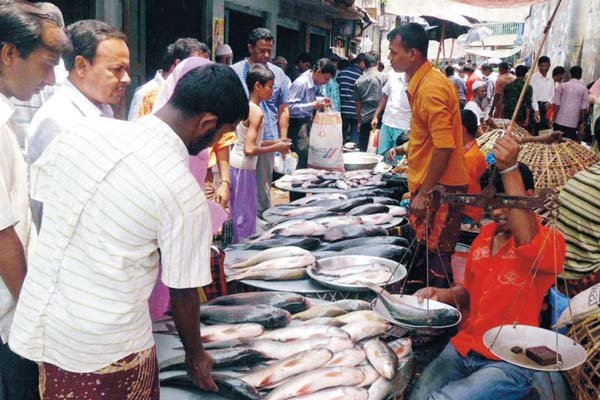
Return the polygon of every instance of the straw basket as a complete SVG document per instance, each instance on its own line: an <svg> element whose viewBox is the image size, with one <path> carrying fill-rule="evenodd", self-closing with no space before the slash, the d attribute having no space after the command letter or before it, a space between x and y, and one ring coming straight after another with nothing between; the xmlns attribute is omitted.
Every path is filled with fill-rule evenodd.
<svg viewBox="0 0 600 400"><path fill-rule="evenodd" d="M547 188L550 189L561 189L571 177L578 172L583 170L600 161L598 156L583 146L570 140L564 142L552 144L527 143L523 145L519 155L519 160L528 166L534 175L536 190Z"/></svg>
<svg viewBox="0 0 600 400"><path fill-rule="evenodd" d="M495 119L498 128L490 130L484 132L484 134L477 138L477 142L480 147L482 152L487 155L492 150L496 140L503 134L508 124L509 120L501 120ZM515 124L512 132L513 136L518 137L527 137L531 136L526 130L516 124Z"/></svg>
<svg viewBox="0 0 600 400"><path fill-rule="evenodd" d="M572 338L581 344L586 349L587 358L583 365L566 372L566 376L572 391L575 395L576 400L600 400L600 311L577 324L572 327L568 334Z"/></svg>
<svg viewBox="0 0 600 400"><path fill-rule="evenodd" d="M498 129L505 130L508 126L511 120L507 119L493 118L494 121ZM513 132L520 136L524 135L525 136L531 136L529 132L526 129L515 123L513 126ZM483 124L482 127L484 134L494 130L495 129L490 127L486 124Z"/></svg>

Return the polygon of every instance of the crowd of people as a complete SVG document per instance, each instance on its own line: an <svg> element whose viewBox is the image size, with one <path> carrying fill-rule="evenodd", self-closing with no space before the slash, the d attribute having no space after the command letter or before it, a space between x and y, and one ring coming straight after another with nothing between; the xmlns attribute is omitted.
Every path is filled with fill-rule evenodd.
<svg viewBox="0 0 600 400"><path fill-rule="evenodd" d="M382 73L380 57L372 50L345 60L334 54L315 61L304 52L291 67L283 57L272 58L275 38L267 28L254 28L247 38L248 55L234 65L231 46L221 44L212 63L209 46L194 38L180 38L167 47L154 78L135 90L127 121L115 120L111 106L122 101L131 82L126 34L101 21L85 20L65 26L60 10L51 4L0 0L0 399L97 399L108 393L114 398L158 399L159 387L156 354L151 332L151 317L162 315L150 295L162 287L168 293L171 311L186 353L186 363L192 380L206 391L217 389L211 376L212 360L203 348L200 333L198 288L211 283L210 246L213 236L227 218L232 218L235 242L255 234L258 215L270 207L275 153L297 152L299 168L306 167L311 122L315 111L333 110L341 113L343 138L366 151L372 130L379 129L377 152L393 163L406 156L411 222L418 246L415 251L428 287L416 292L419 297L436 299L471 310L469 316L439 358L426 368L410 399L521 398L530 388L534 373L500 360L483 346L482 333L508 319L538 326L543 297L564 265L565 251L575 263L598 261L589 247L580 259L572 247L580 230L572 203L563 222L569 226L566 245L562 233L542 225L532 210L507 208L492 210L493 222L482 227L469 256L463 282L454 282L450 262L463 220L479 221L484 210L445 203L436 187L442 186L446 193L481 193L483 186L493 186L498 193L520 196L533 195L533 178L527 167L517 162L519 143L509 132L494 144L494 166L488 166L475 140L484 125L496 127L491 116L512 117L528 71L524 65L499 64L497 76L490 65L447 65L443 73L427 60L428 38L421 24L407 23L389 33L391 72ZM541 56L516 121L538 134L551 127L580 142L587 126L598 136L598 111L588 118L589 104L598 100L599 82L589 90L581 82L581 67L570 67L570 81L562 82L565 70L557 66L549 77L550 59ZM34 101L43 103L31 118L23 151L13 118L15 100L23 104ZM511 310L510 303L529 282L531 268L538 271L534 290L527 292L520 310ZM593 185L599 173L592 169L576 183ZM57 83L55 68L63 60L67 78ZM34 98L49 86L53 95L44 101ZM583 230L594 232L595 221L587 219Z"/></svg>

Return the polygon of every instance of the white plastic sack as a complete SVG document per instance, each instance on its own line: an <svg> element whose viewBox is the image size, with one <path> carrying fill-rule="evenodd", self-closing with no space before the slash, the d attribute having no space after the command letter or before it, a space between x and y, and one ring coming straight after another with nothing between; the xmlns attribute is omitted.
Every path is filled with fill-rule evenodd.
<svg viewBox="0 0 600 400"><path fill-rule="evenodd" d="M578 294L570 300L570 306L565 309L559 318L556 324L556 327L561 327L570 324L577 323L594 314L600 312L600 283L599 283Z"/></svg>
<svg viewBox="0 0 600 400"><path fill-rule="evenodd" d="M308 156L308 168L323 169L333 171L344 171L342 152L343 141L342 128L342 121L340 112L316 112L310 132Z"/></svg>
<svg viewBox="0 0 600 400"><path fill-rule="evenodd" d="M291 153L285 156L285 159L280 153L276 153L274 157L274 172L284 175L292 175L296 169L298 162L298 157L296 153Z"/></svg>

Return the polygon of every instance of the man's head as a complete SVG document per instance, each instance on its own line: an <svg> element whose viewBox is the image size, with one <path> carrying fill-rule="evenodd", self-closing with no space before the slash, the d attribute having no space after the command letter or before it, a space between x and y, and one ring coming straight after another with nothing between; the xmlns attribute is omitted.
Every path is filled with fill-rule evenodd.
<svg viewBox="0 0 600 400"><path fill-rule="evenodd" d="M332 53L326 57L333 63L335 69L338 70L339 68L339 63L341 60L341 58L337 55Z"/></svg>
<svg viewBox="0 0 600 400"><path fill-rule="evenodd" d="M364 54L363 62L365 66L366 69L373 68L371 67L376 67L378 64L378 54L375 52L368 52Z"/></svg>
<svg viewBox="0 0 600 400"><path fill-rule="evenodd" d="M445 73L448 78L453 77L455 73L455 70L453 66L450 65L445 68Z"/></svg>
<svg viewBox="0 0 600 400"><path fill-rule="evenodd" d="M465 110L464 108L461 112L461 118L463 133L463 139L466 135L469 139L469 141L474 139L477 135L478 125L478 120L476 114L469 110ZM466 143L465 139L462 141Z"/></svg>
<svg viewBox="0 0 600 400"><path fill-rule="evenodd" d="M63 29L62 17L58 17L61 13L56 9L52 10L47 3L15 3L14 2L0 2L0 92L9 97L13 96L22 101L27 101L47 85L53 85L55 81L54 68L58 63L62 53L70 49L70 42Z"/></svg>
<svg viewBox="0 0 600 400"><path fill-rule="evenodd" d="M395 72L406 72L411 75L424 63L426 62L427 58L429 39L424 29L420 24L414 23L410 23L401 26L391 31L387 36L389 43L389 48L390 52L388 58Z"/></svg>
<svg viewBox="0 0 600 400"><path fill-rule="evenodd" d="M233 61L233 52L231 48L228 44L222 44L216 49L215 56L215 61L218 63L227 65L231 65Z"/></svg>
<svg viewBox="0 0 600 400"><path fill-rule="evenodd" d="M319 86L327 84L332 77L335 76L336 70L334 65L332 61L327 58L320 58L312 70L312 78L315 85Z"/></svg>
<svg viewBox="0 0 600 400"><path fill-rule="evenodd" d="M129 71L130 62L129 57L129 51L124 34L115 28L101 21L95 20L82 20L68 26L67 31L74 48L64 56L65 68L69 71L69 80L92 102L96 104L118 104L125 94L126 88L131 82Z"/></svg>
<svg viewBox="0 0 600 400"><path fill-rule="evenodd" d="M178 132L186 144L189 154L195 155L219 139L224 132L233 131L239 121L247 119L249 107L244 89L233 69L227 66L215 64L194 69L183 76L176 85L174 92L167 105L178 112L179 124L185 132Z"/></svg>
<svg viewBox="0 0 600 400"><path fill-rule="evenodd" d="M474 82L473 87L474 95L480 100L484 100L487 96L487 86L485 82L480 80Z"/></svg>
<svg viewBox="0 0 600 400"><path fill-rule="evenodd" d="M266 66L262 64L253 64L249 70L246 79L246 84L250 94L257 94L260 101L268 100L272 96L275 77L274 73Z"/></svg>
<svg viewBox="0 0 600 400"><path fill-rule="evenodd" d="M492 184L498 194L504 194L505 190L502 179L502 175L497 170L495 166L490 166L480 178L480 183L482 187L487 187L491 179L493 179ZM497 224L497 228L496 232L501 233L507 233L510 231L510 227L508 223L509 209L507 208L498 208L492 210L492 217ZM527 195L530 196L534 195L535 186L533 174L525 164L519 162L518 170L519 170Z"/></svg>
<svg viewBox="0 0 600 400"><path fill-rule="evenodd" d="M367 70L366 69L366 65L364 61L365 55L365 53L360 53L351 61L354 65L358 66L361 71Z"/></svg>
<svg viewBox="0 0 600 400"><path fill-rule="evenodd" d="M281 56L278 56L274 59L273 59L272 63L280 68L284 71L286 71L288 66L288 62L287 59Z"/></svg>
<svg viewBox="0 0 600 400"><path fill-rule="evenodd" d="M550 68L550 61L549 57L545 56L543 56L539 58L538 63L538 69L540 73L544 76L546 76Z"/></svg>
<svg viewBox="0 0 600 400"><path fill-rule="evenodd" d="M188 38L180 38L170 45L173 47L173 57L174 59L172 69L181 61L190 57L200 57L210 59L210 51L207 45L194 38Z"/></svg>
<svg viewBox="0 0 600 400"><path fill-rule="evenodd" d="M561 66L556 66L558 67L553 68L552 72L552 76L553 80L557 83L561 83L563 80L565 72L566 74L565 68Z"/></svg>
<svg viewBox="0 0 600 400"><path fill-rule="evenodd" d="M582 75L582 68L579 66L574 66L570 68L569 72L571 79L581 79Z"/></svg>
<svg viewBox="0 0 600 400"><path fill-rule="evenodd" d="M506 62L500 62L502 63L498 64L498 69L500 74L504 74L509 72L509 64Z"/></svg>
<svg viewBox="0 0 600 400"><path fill-rule="evenodd" d="M274 43L274 38L270 30L263 28L255 28L250 33L247 40L249 55L249 59L251 63L257 63L266 64L271 59Z"/></svg>
<svg viewBox="0 0 600 400"><path fill-rule="evenodd" d="M313 63L313 59L309 52L303 52L298 55L296 63L296 65L301 74L309 69L310 69Z"/></svg>
<svg viewBox="0 0 600 400"><path fill-rule="evenodd" d="M463 67L463 72L468 76L469 76L474 73L475 70L473 65L471 64L465 64Z"/></svg>
<svg viewBox="0 0 600 400"><path fill-rule="evenodd" d="M524 65L518 65L515 69L515 74L518 79L524 79L526 76L528 71L528 67Z"/></svg>
<svg viewBox="0 0 600 400"><path fill-rule="evenodd" d="M492 69L491 65L486 63L481 66L481 71L484 76L488 76L491 75L492 71Z"/></svg>

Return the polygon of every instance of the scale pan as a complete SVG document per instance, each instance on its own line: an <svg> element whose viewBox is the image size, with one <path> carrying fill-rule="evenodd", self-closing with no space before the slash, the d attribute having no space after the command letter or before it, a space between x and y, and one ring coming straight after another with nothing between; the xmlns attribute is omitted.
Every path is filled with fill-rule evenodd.
<svg viewBox="0 0 600 400"><path fill-rule="evenodd" d="M495 355L504 361L529 369L541 371L564 371L575 368L585 362L586 358L586 351L582 346L571 338L553 331L533 326L516 324L518 325L504 325L492 328L484 334L483 339L485 346ZM562 362L559 366L555 363L545 366L540 365L526 356L525 351L527 347L546 346L561 355ZM517 354L510 350L515 346L522 347L522 352Z"/></svg>
<svg viewBox="0 0 600 400"><path fill-rule="evenodd" d="M377 297L371 301L372 310L381 315L384 319L394 325L408 329L445 329L450 328L459 324L462 318L462 314L455 308L447 304L428 299L430 310L443 309L451 309L457 311L460 317L454 323L445 325L421 325L411 324L398 320L393 317L380 299ZM392 295L393 297L397 297L410 306L424 310L426 310L427 306L425 302L419 303L417 297L412 295Z"/></svg>

